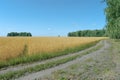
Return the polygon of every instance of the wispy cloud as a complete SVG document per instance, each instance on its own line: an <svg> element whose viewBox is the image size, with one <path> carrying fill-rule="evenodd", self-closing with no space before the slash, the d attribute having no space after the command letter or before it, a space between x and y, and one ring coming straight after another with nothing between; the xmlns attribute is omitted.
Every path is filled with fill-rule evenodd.
<svg viewBox="0 0 120 80"><path fill-rule="evenodd" d="M51 28L47 28L48 31L53 30Z"/></svg>

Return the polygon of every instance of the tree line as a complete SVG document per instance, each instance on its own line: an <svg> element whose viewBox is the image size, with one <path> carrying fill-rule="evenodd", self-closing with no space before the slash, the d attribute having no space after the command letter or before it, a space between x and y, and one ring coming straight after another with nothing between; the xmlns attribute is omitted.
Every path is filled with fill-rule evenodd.
<svg viewBox="0 0 120 80"><path fill-rule="evenodd" d="M113 39L120 39L120 0L102 0L106 2L107 6L105 9L106 20L107 22L105 28L105 30L97 30L99 31L95 30L92 31L88 30L80 31L72 32L68 33L68 36L84 36L82 37L87 36L96 36L94 37L98 36L102 37L100 36L107 36Z"/></svg>
<svg viewBox="0 0 120 80"><path fill-rule="evenodd" d="M115 39L120 39L120 0L105 0L105 1L107 5L106 9L105 10L107 23L106 26L106 31L109 37Z"/></svg>
<svg viewBox="0 0 120 80"><path fill-rule="evenodd" d="M107 32L103 29L101 30L81 30L73 32L69 32L68 35L70 37L102 37L106 36L105 32Z"/></svg>
<svg viewBox="0 0 120 80"><path fill-rule="evenodd" d="M29 32L19 32L21 33L15 32L11 32L7 34L8 37L21 36L26 36L31 37L33 35Z"/></svg>

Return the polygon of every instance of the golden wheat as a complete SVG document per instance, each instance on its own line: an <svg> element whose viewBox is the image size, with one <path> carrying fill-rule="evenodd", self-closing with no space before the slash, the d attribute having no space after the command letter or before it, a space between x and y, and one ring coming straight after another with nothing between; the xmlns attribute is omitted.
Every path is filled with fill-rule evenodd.
<svg viewBox="0 0 120 80"><path fill-rule="evenodd" d="M86 44L92 42L103 39L103 37L90 37L92 38L88 37L80 37L82 38L78 37L1 37L0 40L0 61L2 60L6 60L12 58L14 58L22 54L25 47L25 45L27 45L28 51L27 55L28 54L29 55L38 53L40 54L44 53L53 52L61 51L67 48L71 48L77 46Z"/></svg>

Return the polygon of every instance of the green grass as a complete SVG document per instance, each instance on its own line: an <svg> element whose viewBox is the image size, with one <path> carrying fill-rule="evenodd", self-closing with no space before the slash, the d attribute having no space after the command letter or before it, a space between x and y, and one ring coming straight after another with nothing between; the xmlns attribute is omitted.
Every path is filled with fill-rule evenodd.
<svg viewBox="0 0 120 80"><path fill-rule="evenodd" d="M94 51L100 49L98 48L102 47L102 45L98 46L97 47L90 50L82 53L83 54L77 55L70 57L65 58L54 61L50 61L44 64L37 65L34 67L30 67L22 70L11 72L5 73L7 74L0 75L0 80L9 80L17 78L19 78L19 77L29 73L37 72L42 70L57 66L59 65L67 62L75 59L79 57L83 57L82 56L90 53ZM94 44L96 44L95 42Z"/></svg>
<svg viewBox="0 0 120 80"><path fill-rule="evenodd" d="M56 57L69 54L80 51L81 50L83 50L90 47L95 45L95 44L99 42L100 41L96 41L91 43L83 45L82 45L72 48L64 49L66 50L62 51L51 53L35 54L30 56L26 55L23 55L19 57L13 59L7 60L9 61L4 61L0 62L0 68L9 67L7 66L12 66L20 64L31 63L37 61L41 61ZM25 53L27 49L25 49L25 52L23 53Z"/></svg>
<svg viewBox="0 0 120 80"><path fill-rule="evenodd" d="M27 68L23 70L11 72L9 72L3 75L0 75L0 80L8 80L20 77L21 76L26 74L27 73L31 73L43 70L49 68L53 67L58 65L72 60L78 57L78 55L71 57L59 60L51 62L50 62L43 64L38 65L34 67Z"/></svg>

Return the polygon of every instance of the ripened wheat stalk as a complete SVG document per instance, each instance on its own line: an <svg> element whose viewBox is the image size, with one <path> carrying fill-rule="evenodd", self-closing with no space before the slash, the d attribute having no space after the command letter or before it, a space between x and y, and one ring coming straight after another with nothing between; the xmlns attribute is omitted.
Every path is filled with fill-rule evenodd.
<svg viewBox="0 0 120 80"><path fill-rule="evenodd" d="M66 48L70 48L75 47L77 46L86 44L92 42L103 39L103 37L1 37L0 40L0 61L5 60L12 58L18 57L19 56L23 53L25 46L26 45L27 45L27 49L28 49L26 54L30 55L35 54L39 54L55 52L65 50Z"/></svg>

